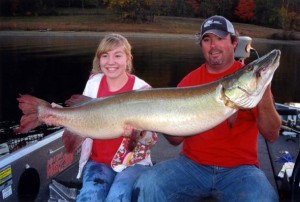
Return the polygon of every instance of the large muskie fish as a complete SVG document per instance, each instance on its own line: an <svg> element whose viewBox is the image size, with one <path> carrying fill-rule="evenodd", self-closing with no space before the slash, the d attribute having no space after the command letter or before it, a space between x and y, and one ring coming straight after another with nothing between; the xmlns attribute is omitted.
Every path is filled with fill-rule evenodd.
<svg viewBox="0 0 300 202"><path fill-rule="evenodd" d="M275 71L279 65L280 54L280 50L273 50L264 56L252 62L241 69L230 75L221 79L208 84L193 87L175 88L162 88L133 91L101 99L93 99L81 105L73 107L57 108L52 108L49 103L29 95L22 95L18 99L20 108L24 114L21 120L18 132L26 132L42 123L63 126L69 131L80 136L98 139L109 139L118 137L122 135L124 131L124 127L129 126L138 130L144 130L155 131L170 135L181 136L188 136L211 129L228 118L239 109L247 109L255 107L261 99L266 88L270 83Z"/></svg>

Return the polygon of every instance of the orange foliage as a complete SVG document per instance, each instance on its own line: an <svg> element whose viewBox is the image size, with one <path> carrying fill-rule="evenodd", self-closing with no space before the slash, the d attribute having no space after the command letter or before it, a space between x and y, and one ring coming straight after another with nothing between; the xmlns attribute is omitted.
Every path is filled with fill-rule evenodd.
<svg viewBox="0 0 300 202"><path fill-rule="evenodd" d="M239 0L239 2L234 12L234 13L237 17L243 21L252 21L254 19L254 15L255 5L254 0Z"/></svg>

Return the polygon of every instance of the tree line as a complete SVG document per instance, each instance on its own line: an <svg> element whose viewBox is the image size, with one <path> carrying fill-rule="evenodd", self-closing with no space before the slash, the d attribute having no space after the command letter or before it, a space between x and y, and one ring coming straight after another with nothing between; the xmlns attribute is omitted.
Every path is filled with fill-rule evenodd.
<svg viewBox="0 0 300 202"><path fill-rule="evenodd" d="M156 15L165 16L198 17L206 18L212 15L222 15L233 21L260 25L292 31L300 31L300 0L0 0L0 16L30 16L53 15L59 15L58 9L81 8L87 15L91 8L102 8L119 15L121 20L126 21L149 22L154 21Z"/></svg>

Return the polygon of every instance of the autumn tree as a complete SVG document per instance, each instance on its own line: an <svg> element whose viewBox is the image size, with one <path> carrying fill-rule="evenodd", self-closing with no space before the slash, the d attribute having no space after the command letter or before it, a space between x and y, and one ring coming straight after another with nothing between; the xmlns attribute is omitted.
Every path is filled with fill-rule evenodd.
<svg viewBox="0 0 300 202"><path fill-rule="evenodd" d="M281 21L281 25L282 29L291 31L292 30L296 30L296 27L295 27L297 19L299 20L299 14L295 13L297 12L289 11L287 8L283 7L278 11L280 11Z"/></svg>
<svg viewBox="0 0 300 202"><path fill-rule="evenodd" d="M123 20L127 20L140 21L142 22L147 21L152 21L154 17L155 9L157 6L157 1L153 0L103 0L104 4L107 5L107 8L113 11L121 16Z"/></svg>
<svg viewBox="0 0 300 202"><path fill-rule="evenodd" d="M300 25L299 21L300 17L300 5L299 1L297 2L294 0L283 0L282 3L280 10L280 14L282 19L282 28L285 30L293 31L298 30L300 29Z"/></svg>
<svg viewBox="0 0 300 202"><path fill-rule="evenodd" d="M245 21L253 21L254 18L255 4L253 0L240 0L234 12L235 16L237 16L240 20Z"/></svg>

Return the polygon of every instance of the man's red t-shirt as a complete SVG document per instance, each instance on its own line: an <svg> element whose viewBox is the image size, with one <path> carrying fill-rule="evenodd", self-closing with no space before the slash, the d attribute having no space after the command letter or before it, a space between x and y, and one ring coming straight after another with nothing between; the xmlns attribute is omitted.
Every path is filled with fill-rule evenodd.
<svg viewBox="0 0 300 202"><path fill-rule="evenodd" d="M250 110L239 110L237 118L233 126L228 125L227 121L224 122L212 129L197 135L186 137L184 141L182 153L194 161L200 164L206 165L226 167L233 167L241 165L254 165L258 166L257 151L257 146L258 130L256 121L257 117L257 108ZM235 62L229 70L219 74L212 74L207 71L205 64L188 74L178 85L178 87L182 87L199 85L214 81L232 73L241 68L243 64L239 62Z"/></svg>
<svg viewBox="0 0 300 202"><path fill-rule="evenodd" d="M90 158L95 161L101 163L103 163L109 166L111 165L111 162L121 143L124 137L120 137L118 138L106 140L93 140L93 143L92 150ZM97 96L98 98L110 96L121 93L125 92L132 91L134 84L135 80L135 76L129 75L129 79L125 85L119 90L114 92L109 91L108 84L107 86L106 76L103 76L102 80L100 82Z"/></svg>

